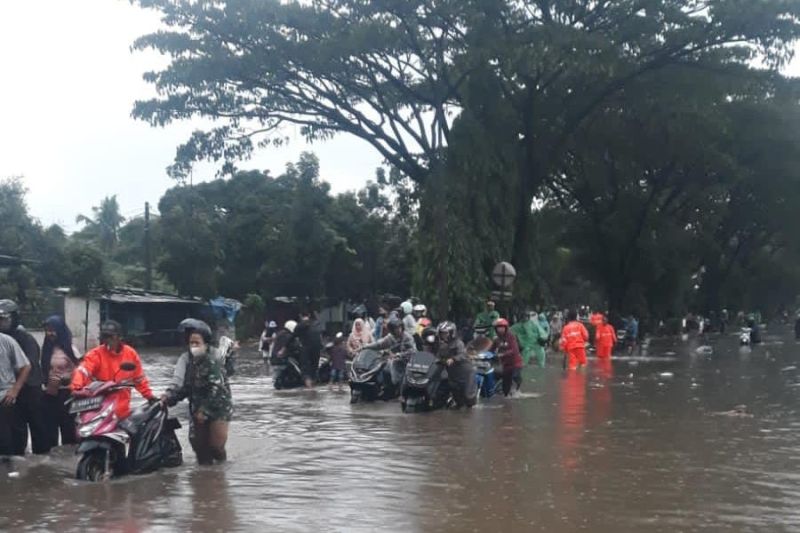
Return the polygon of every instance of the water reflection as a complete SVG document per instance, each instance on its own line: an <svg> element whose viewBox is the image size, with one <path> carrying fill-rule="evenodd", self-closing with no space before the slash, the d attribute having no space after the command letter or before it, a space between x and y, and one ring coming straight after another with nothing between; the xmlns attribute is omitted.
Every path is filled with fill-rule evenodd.
<svg viewBox="0 0 800 533"><path fill-rule="evenodd" d="M582 454L580 448L584 435L587 412L586 369L582 368L574 371L566 371L562 380L559 409L557 440L561 458L561 465L564 478L568 480L581 465Z"/></svg>
<svg viewBox="0 0 800 533"><path fill-rule="evenodd" d="M800 520L797 502L800 465L800 374L796 343L780 344L774 334L744 355L734 336L676 343L654 341L645 353L606 362L592 361L587 369L564 374L558 365L526 375L525 395L514 399L493 398L470 410L404 416L395 402L350 406L346 395L324 390L274 392L256 356L244 357L233 386L237 413L231 428L228 465L198 468L181 429L187 460L181 468L96 486L72 481L76 460L72 449L60 449L48 458L31 458L0 467L0 531L189 531L312 531L565 531L791 530ZM149 353L143 358L156 390L162 390L176 355ZM186 405L175 411L186 422Z"/></svg>

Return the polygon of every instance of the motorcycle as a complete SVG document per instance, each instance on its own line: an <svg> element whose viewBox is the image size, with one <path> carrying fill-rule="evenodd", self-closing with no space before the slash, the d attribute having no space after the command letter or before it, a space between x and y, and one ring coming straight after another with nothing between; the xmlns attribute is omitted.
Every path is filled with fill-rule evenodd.
<svg viewBox="0 0 800 533"><path fill-rule="evenodd" d="M501 380L497 379L498 372L497 370L500 366L499 357L495 353L491 351L492 341L484 336L476 338L467 345L467 353L472 360L475 371L475 379L479 397L486 398L490 398L502 388Z"/></svg>
<svg viewBox="0 0 800 533"><path fill-rule="evenodd" d="M496 377L498 374L496 369L499 365L499 358L494 352L488 351L483 351L473 357L473 362L476 372L476 383L480 397L488 399L492 397L502 389L502 381Z"/></svg>
<svg viewBox="0 0 800 533"><path fill-rule="evenodd" d="M304 383L303 376L299 361L291 355L280 357L275 356L271 361L274 374L273 381L273 387L277 390L301 387Z"/></svg>
<svg viewBox="0 0 800 533"><path fill-rule="evenodd" d="M320 356L317 373L317 382L320 384L325 384L330 382L331 376L331 363L330 358L327 352L327 345L326 347L326 351Z"/></svg>
<svg viewBox="0 0 800 533"><path fill-rule="evenodd" d="M410 357L407 367L401 389L401 408L403 412L416 412L433 410L448 407L471 407L475 405L478 392L474 367L470 361L458 363L453 366L446 366L444 362L429 352L418 352Z"/></svg>
<svg viewBox="0 0 800 533"><path fill-rule="evenodd" d="M181 426L177 419L169 418L167 408L159 402L145 404L134 409L129 417L120 421L115 413L117 401L111 394L122 389L134 387L130 380L115 381L96 381L80 391L75 391L72 399L68 401L70 413L76 415L79 435L81 440L76 453L81 456L76 471L76 479L95 482L129 474L145 474L164 467L177 467L183 463L182 449L175 433ZM134 371L136 366L131 363L122 363L121 371Z"/></svg>
<svg viewBox="0 0 800 533"><path fill-rule="evenodd" d="M363 350L354 358L350 371L351 405L363 401L373 401L380 399L387 401L397 397L399 393L406 367L406 359L402 356L391 356L387 353L382 353L372 350Z"/></svg>
<svg viewBox="0 0 800 533"><path fill-rule="evenodd" d="M752 342L752 332L751 328L747 327L741 327L739 337L740 346L750 346Z"/></svg>
<svg viewBox="0 0 800 533"><path fill-rule="evenodd" d="M401 399L401 408L403 412L422 412L446 407L450 398L450 394L447 379L447 373L442 363L432 353L422 351L412 355L407 365L405 374L400 393Z"/></svg>

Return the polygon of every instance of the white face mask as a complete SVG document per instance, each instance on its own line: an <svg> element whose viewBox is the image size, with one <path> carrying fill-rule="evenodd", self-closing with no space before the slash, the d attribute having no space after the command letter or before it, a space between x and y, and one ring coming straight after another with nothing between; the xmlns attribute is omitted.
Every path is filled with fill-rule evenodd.
<svg viewBox="0 0 800 533"><path fill-rule="evenodd" d="M197 347L190 347L190 351L193 356L200 356L205 354L206 352L206 347L204 346L199 346Z"/></svg>

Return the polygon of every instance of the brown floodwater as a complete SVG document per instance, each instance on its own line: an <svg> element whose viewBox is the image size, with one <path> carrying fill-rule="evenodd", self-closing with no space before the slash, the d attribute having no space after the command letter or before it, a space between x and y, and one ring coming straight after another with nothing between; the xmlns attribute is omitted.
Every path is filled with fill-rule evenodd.
<svg viewBox="0 0 800 533"><path fill-rule="evenodd" d="M641 355L616 358L610 366L591 361L587 370L562 373L559 358L552 355L549 369L527 371L522 396L513 399L493 398L470 410L403 415L397 402L350 406L347 394L320 389L275 392L256 355L243 355L233 385L236 413L229 442L229 464L199 468L186 441L186 429L180 429L186 460L180 468L95 485L74 481L75 449L61 448L48 457L31 457L0 465L0 530L7 531L372 531L481 532L485 531L610 532L673 531L800 531L800 369L800 346L781 329L766 335L764 345L741 350L734 335L681 341L654 340ZM145 353L145 368L160 392L177 355ZM175 411L185 421L186 405Z"/></svg>

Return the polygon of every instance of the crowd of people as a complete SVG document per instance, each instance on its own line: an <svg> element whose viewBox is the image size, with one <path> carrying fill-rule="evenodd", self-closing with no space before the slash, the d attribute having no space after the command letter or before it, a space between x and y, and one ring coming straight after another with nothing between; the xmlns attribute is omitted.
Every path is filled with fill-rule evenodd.
<svg viewBox="0 0 800 533"><path fill-rule="evenodd" d="M211 328L201 320L187 319L178 326L183 335L186 349L177 362L173 377L165 392L159 398L152 390L139 354L133 347L123 342L123 332L120 324L112 320L104 322L100 329L100 345L82 356L72 342L72 335L62 316L51 316L42 323L45 334L42 347L21 323L18 304L10 300L0 300L0 456L25 456L29 441L32 453L40 455L49 453L54 446L78 443L78 429L75 416L70 413L68 402L74 394L97 382L126 381L146 400L172 406L188 398L190 417L189 440L200 464L226 461L225 448L233 407L229 378L233 372L231 352L236 345L227 339L226 350L213 346ZM108 394L114 399L114 412L118 421L126 420L131 413L131 388L123 387Z"/></svg>
<svg viewBox="0 0 800 533"><path fill-rule="evenodd" d="M70 396L70 385L74 369L79 365L80 352L73 346L71 335L62 318L57 316L50 317L44 322L45 336L42 347L36 340L21 324L18 304L10 300L0 300L0 455L24 455L29 443L34 454L45 454L60 443L71 444L77 441L75 423L64 403Z"/></svg>
<svg viewBox="0 0 800 533"><path fill-rule="evenodd" d="M179 325L185 345L167 389L160 397L153 393L137 351L123 342L122 326L113 321L104 322L100 331L100 345L83 356L73 344L71 333L62 316L52 316L43 321L44 339L41 347L20 322L19 306L11 300L0 300L0 456L23 455L29 447L34 454L45 454L60 444L75 444L78 440L76 421L67 404L73 394L93 382L119 380L121 374L146 400L172 406L187 398L190 415L189 440L201 464L225 461L229 422L233 415L233 402L229 380L234 371L231 354L235 349L233 341L223 338L216 344L211 328L201 320L187 319ZM381 305L373 319L362 305L345 333L327 338L314 313L307 312L279 327L275 321L267 322L260 344L269 371L269 362L294 348L306 387L313 387L317 381L320 355L326 353L330 359L330 387L343 386L348 362L364 350L385 351L398 355L424 351L436 355L455 381L454 395L461 395L461 404L472 405L469 391L474 377L470 347L479 346L496 354L501 364L502 393L510 397L521 389L525 365L546 367L549 352L562 352L564 370L575 370L587 364L587 349L593 349L598 360L609 361L616 345L623 344L628 351L634 350L639 334L638 320L631 315L617 327L610 323L608 314L583 308L576 310L527 311L513 325L499 313L494 302L489 299L472 322L459 327L448 319L434 324L423 304L405 301L396 308ZM131 388L115 391L117 419L124 420L130 413ZM757 317L745 317L748 324L758 326ZM695 321L689 318L683 325L691 328ZM800 314L795 328L800 339Z"/></svg>
<svg viewBox="0 0 800 533"><path fill-rule="evenodd" d="M260 340L260 346L268 372L272 361L293 350L302 369L305 386L310 388L315 384L321 347L326 345L332 368L330 386L341 385L348 360L352 360L363 350L385 351L400 354L425 351L438 355L440 360L450 367L471 364L467 353L469 344L485 339L481 344L497 354L502 365L503 391L508 396L518 391L522 382L522 369L528 365L546 367L548 352L556 350L564 354L564 367L572 370L587 364L586 347L595 350L597 358L609 359L615 346L622 341L629 351L634 348L639 335L638 322L632 315L623 321L619 339L617 330L609 321L607 314L599 312L589 313L588 307L573 311L551 311L549 318L547 312L531 310L513 324L499 313L494 301L487 300L484 308L471 323L463 324L461 328L447 320L434 324L424 304L405 301L395 308L385 305L379 306L375 317L369 317L364 306L357 306L347 333L337 333L326 343L321 341L322 329L311 313L301 315L299 322L289 320L281 329L275 321L267 321Z"/></svg>

